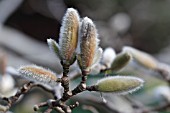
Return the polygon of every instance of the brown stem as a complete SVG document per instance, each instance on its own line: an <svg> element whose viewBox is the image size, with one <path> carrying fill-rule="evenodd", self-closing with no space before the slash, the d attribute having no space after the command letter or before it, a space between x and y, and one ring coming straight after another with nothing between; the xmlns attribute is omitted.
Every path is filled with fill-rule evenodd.
<svg viewBox="0 0 170 113"><path fill-rule="evenodd" d="M86 89L86 90L91 91L97 91L97 89L95 85L91 86L87 86Z"/></svg>
<svg viewBox="0 0 170 113"><path fill-rule="evenodd" d="M69 66L63 65L63 75L61 79L61 85L63 86L64 90L64 92L62 98L58 100L56 100L45 102L48 103L44 105L47 106L51 109L58 107L62 109L65 113L71 113L73 108L77 107L80 104L77 102L73 105L66 105L66 101L75 95L84 91L88 89L86 89L86 85L87 75L90 73L86 71L82 71L82 80L78 86L74 89L71 91L69 91L69 80L67 75L69 71L69 67L68 69ZM44 106L41 106L37 105L37 108L42 107Z"/></svg>
<svg viewBox="0 0 170 113"><path fill-rule="evenodd" d="M37 105L34 106L34 111L38 111L40 107L43 107L48 105L47 102L42 102L44 103L41 103Z"/></svg>
<svg viewBox="0 0 170 113"><path fill-rule="evenodd" d="M13 104L18 100L21 95L27 93L31 88L35 86L35 84L31 82L30 82L26 84L22 87L21 87L20 91L19 89L15 95L8 98L5 97L2 99L8 102L7 106L8 106L9 109L12 105Z"/></svg>
<svg viewBox="0 0 170 113"><path fill-rule="evenodd" d="M69 90L69 77L68 79L69 66L64 64L61 62L61 63L63 66L63 75L61 79L61 84L64 89L63 97L66 98L68 94L69 95L70 95Z"/></svg>

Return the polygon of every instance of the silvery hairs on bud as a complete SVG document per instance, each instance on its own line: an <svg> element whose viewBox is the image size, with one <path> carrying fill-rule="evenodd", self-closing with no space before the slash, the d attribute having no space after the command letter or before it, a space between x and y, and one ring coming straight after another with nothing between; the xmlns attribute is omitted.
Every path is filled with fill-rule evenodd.
<svg viewBox="0 0 170 113"><path fill-rule="evenodd" d="M79 53L78 57L78 61L81 69L85 70L89 70L92 66L99 62L100 59L102 54L102 49L98 47L99 41L100 40L96 37L98 36L96 28L94 24L91 19L87 18L89 17L84 17L86 18L83 18L80 26L79 35L79 44L78 53Z"/></svg>
<svg viewBox="0 0 170 113"><path fill-rule="evenodd" d="M68 63L69 62L73 59L75 51L77 46L78 38L79 21L79 16L78 12L74 9L72 8L68 8L64 17L63 18L62 25L60 31L59 45L60 47L60 55L64 63Z"/></svg>
<svg viewBox="0 0 170 113"><path fill-rule="evenodd" d="M47 43L51 51L61 60L61 57L59 53L60 49L59 45L57 44L55 40L51 39L47 39Z"/></svg>
<svg viewBox="0 0 170 113"><path fill-rule="evenodd" d="M42 67L34 65L28 65L26 66L21 66L18 70L18 71L20 74L20 76L26 79L37 83L44 84L44 83L51 86L55 86L57 84L56 80L57 82L57 78L55 73L48 69L46 69Z"/></svg>
<svg viewBox="0 0 170 113"><path fill-rule="evenodd" d="M96 86L95 86L98 91L107 93L122 94L126 94L131 93L139 89L143 86L144 81L141 79L137 77L129 76L109 76L111 77L107 77L102 79L97 82Z"/></svg>

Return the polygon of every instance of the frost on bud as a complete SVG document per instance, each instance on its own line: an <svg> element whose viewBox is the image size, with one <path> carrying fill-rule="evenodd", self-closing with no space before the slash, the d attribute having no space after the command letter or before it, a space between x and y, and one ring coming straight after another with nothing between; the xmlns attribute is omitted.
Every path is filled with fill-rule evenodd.
<svg viewBox="0 0 170 113"><path fill-rule="evenodd" d="M95 87L97 91L109 93L122 94L126 94L131 93L139 89L143 86L144 81L141 79L136 77L126 76L113 76L115 77L111 76L113 77L107 77L102 79L98 81L97 85Z"/></svg>
<svg viewBox="0 0 170 113"><path fill-rule="evenodd" d="M59 47L60 45L60 54L62 62L67 65L71 65L74 61L73 61L75 58L75 50L77 46L78 38L79 21L79 16L78 12L74 9L72 8L68 8L64 17L63 18L62 26L60 30Z"/></svg>
<svg viewBox="0 0 170 113"><path fill-rule="evenodd" d="M47 39L47 42L49 47L52 52L56 54L59 59L61 59L59 52L59 48L60 49L58 44L57 44L55 40L51 39Z"/></svg>
<svg viewBox="0 0 170 113"><path fill-rule="evenodd" d="M153 69L153 70L157 68L157 62L158 64L157 60L147 53L141 51L131 47L126 46L123 48L123 52L124 51L131 53L134 59L136 59L137 62L147 68L152 69Z"/></svg>
<svg viewBox="0 0 170 113"><path fill-rule="evenodd" d="M110 68L112 63L116 56L116 54L113 48L109 47L105 49L103 53L103 56L101 61L102 63L103 64L107 66L107 68Z"/></svg>
<svg viewBox="0 0 170 113"><path fill-rule="evenodd" d="M83 18L80 28L79 35L79 45L80 43L78 50L79 48L78 53L79 51L78 59L79 65L82 70L86 71L90 71L90 68L96 64L100 59L102 54L102 49L98 47L99 39L97 37L97 31L95 26L91 19L88 18L88 17L84 17L86 18Z"/></svg>
<svg viewBox="0 0 170 113"><path fill-rule="evenodd" d="M23 66L18 69L18 70L21 75L21 77L23 77L31 81L32 81L42 84L44 83L48 85L55 86L57 84L56 80L57 82L57 78L55 73L47 69L45 69L41 67L34 65L30 65L26 66Z"/></svg>
<svg viewBox="0 0 170 113"><path fill-rule="evenodd" d="M125 52L118 54L114 60L111 66L111 70L114 71L118 71L127 65L131 59L131 54L128 53L128 52Z"/></svg>

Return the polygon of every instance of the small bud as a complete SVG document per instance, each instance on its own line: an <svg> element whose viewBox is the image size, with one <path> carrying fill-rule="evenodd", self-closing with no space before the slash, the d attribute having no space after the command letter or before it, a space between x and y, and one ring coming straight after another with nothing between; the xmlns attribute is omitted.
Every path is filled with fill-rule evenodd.
<svg viewBox="0 0 170 113"><path fill-rule="evenodd" d="M61 55L60 57L59 51L60 49L58 44L57 44L55 40L51 39L47 39L47 42L49 47L52 52L56 54L59 59L61 59Z"/></svg>
<svg viewBox="0 0 170 113"><path fill-rule="evenodd" d="M113 77L107 77L102 79L98 81L97 85L95 86L98 91L102 92L111 93L111 92L117 94L126 94L131 93L139 89L143 86L144 81L141 79L136 77L126 76L113 76L115 77L111 76Z"/></svg>
<svg viewBox="0 0 170 113"><path fill-rule="evenodd" d="M131 47L126 46L123 48L123 52L124 51L131 53L134 59L136 59L137 62L147 68L152 69L153 69L153 70L157 68L157 62L158 64L157 60L147 53L141 51Z"/></svg>
<svg viewBox="0 0 170 113"><path fill-rule="evenodd" d="M103 64L107 66L107 68L110 68L112 63L116 56L116 54L113 48L109 47L105 49L103 53L103 56L101 61L102 63Z"/></svg>
<svg viewBox="0 0 170 113"><path fill-rule="evenodd" d="M42 84L44 83L48 85L54 86L58 83L56 82L57 80L56 74L48 69L48 70L38 66L34 65L29 65L27 66L23 66L18 69L18 70L22 77L23 77L31 81L32 81Z"/></svg>
<svg viewBox="0 0 170 113"><path fill-rule="evenodd" d="M89 71L91 67L95 62L101 58L101 53L102 53L101 49L98 48L98 45L99 41L97 37L97 31L95 26L91 19L88 18L88 17L84 17L86 18L83 18L80 28L79 36L80 40L79 45L80 43L79 48L80 46L79 51L78 61L81 69L88 71Z"/></svg>
<svg viewBox="0 0 170 113"><path fill-rule="evenodd" d="M68 8L65 15L63 19L62 26L60 30L59 47L60 45L60 55L64 64L67 64L69 65L74 62L71 61L75 58L75 50L77 46L78 38L79 21L79 16L78 12L74 9L72 8Z"/></svg>
<svg viewBox="0 0 170 113"><path fill-rule="evenodd" d="M123 53L118 54L114 60L111 66L111 70L114 71L118 71L124 67L129 63L131 59L131 55L127 52L123 52Z"/></svg>

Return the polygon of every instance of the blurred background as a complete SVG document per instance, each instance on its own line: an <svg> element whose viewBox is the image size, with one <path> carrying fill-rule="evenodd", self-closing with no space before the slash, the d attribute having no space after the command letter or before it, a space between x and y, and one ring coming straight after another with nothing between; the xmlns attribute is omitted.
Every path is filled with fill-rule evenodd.
<svg viewBox="0 0 170 113"><path fill-rule="evenodd" d="M139 1L131 0L126 1L122 0L96 0L90 1L78 0L11 0L1 0L0 13L1 33L0 40L0 44L1 48L6 48L15 50L15 54L20 54L22 55L27 54L32 55L33 48L37 50L36 45L29 42L35 40L35 41L42 44L46 44L46 38L52 38L58 40L59 32L63 16L66 10L66 8L71 7L76 8L79 12L81 17L87 16L93 20L96 24L101 42L101 47L105 48L109 46L114 48L118 53L122 48L122 46L128 45L150 53L155 55L159 58L165 62L170 62L168 58L165 59L163 56L159 57L158 53L167 54L168 48L170 41L170 34L169 30L170 26L169 22L170 22L169 6L170 2L169 0L156 0L158 1L150 0L143 0ZM20 51L15 48L20 47L17 49L25 49L24 53L19 53ZM12 45L16 46L18 47L13 47ZM46 53L43 53L43 57ZM17 32L19 36L17 36ZM31 47L27 47L31 45Z"/></svg>
<svg viewBox="0 0 170 113"><path fill-rule="evenodd" d="M149 53L153 55L160 61L166 63L170 63L170 22L170 12L169 14L170 6L170 0L0 0L0 49L3 49L2 55L4 51L7 61L7 67L10 66L16 68L21 65L28 64L32 64L32 63L43 66L48 67L58 73L61 73L61 67L58 60L55 55L50 52L46 43L46 38L52 38L58 41L59 35L62 19L67 8L73 7L78 10L81 18L86 16L92 19L96 25L98 32L100 40L100 46L103 48L110 47L114 48L116 52L120 52L123 46L128 45L144 51ZM30 106L37 103L33 101L35 97L37 100L41 100L42 95L36 95L36 90L32 99L29 97ZM152 73L149 71L145 72L145 74ZM18 109L22 109L25 107L18 107ZM15 110L19 113L21 111L15 109ZM88 109L85 111L91 113ZM28 112L24 111L23 113L30 113ZM84 107L89 109L89 106ZM154 104L152 103L146 103L147 104ZM92 113L98 113L93 111ZM143 71L139 73L143 73L144 69ZM33 108L26 108L29 109Z"/></svg>

